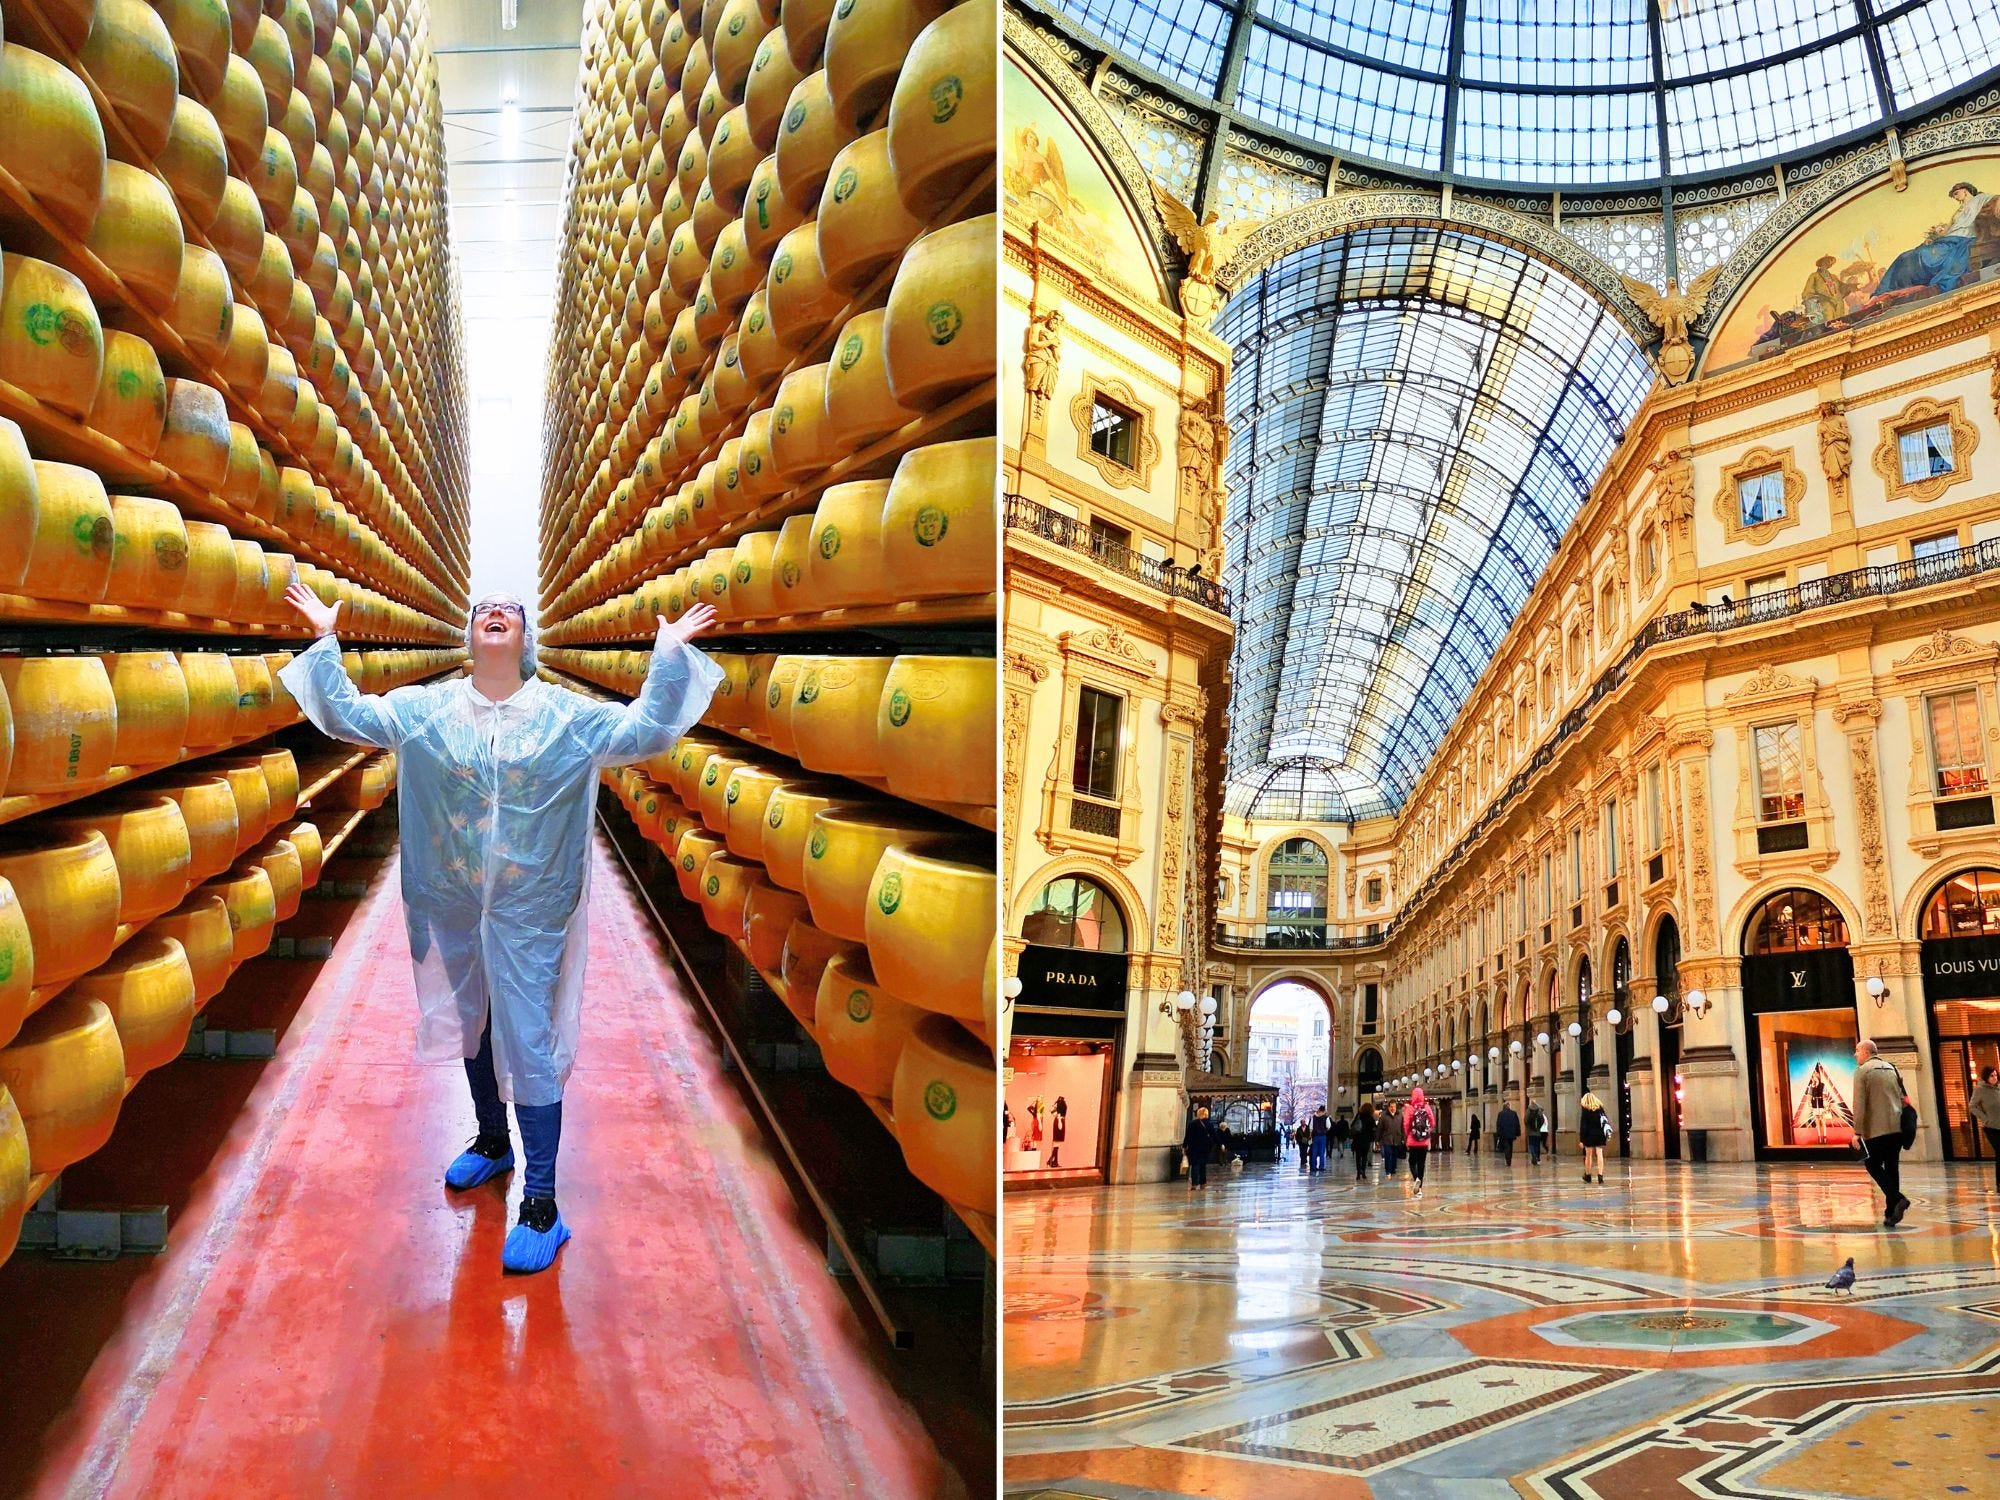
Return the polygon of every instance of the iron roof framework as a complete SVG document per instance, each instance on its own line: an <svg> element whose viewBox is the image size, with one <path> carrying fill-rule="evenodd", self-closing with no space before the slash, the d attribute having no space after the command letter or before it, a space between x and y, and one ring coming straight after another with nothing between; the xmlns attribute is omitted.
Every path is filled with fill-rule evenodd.
<svg viewBox="0 0 2000 1500"><path fill-rule="evenodd" d="M1310 246L1260 271L1230 300L1217 325L1235 352L1226 411L1234 437L1224 477L1231 500L1224 547L1237 601L1229 759L1229 807L1246 815L1345 820L1398 809L1500 644L1651 385L1652 368L1621 325L1588 291L1512 246L1435 224L1374 227Z"/></svg>
<svg viewBox="0 0 2000 1500"><path fill-rule="evenodd" d="M1620 189L1734 176L1776 162L1817 155L1923 116L2000 68L2000 0L1373 0L1041 0L1048 6L1166 82L1243 122L1384 170L1500 189Z"/></svg>

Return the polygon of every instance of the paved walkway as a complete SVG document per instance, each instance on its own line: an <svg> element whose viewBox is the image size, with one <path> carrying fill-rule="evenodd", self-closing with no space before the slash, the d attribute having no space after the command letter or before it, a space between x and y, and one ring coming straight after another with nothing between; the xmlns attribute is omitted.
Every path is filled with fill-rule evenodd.
<svg viewBox="0 0 2000 1500"><path fill-rule="evenodd" d="M579 1063L567 1096L559 1195L576 1237L548 1274L503 1278L498 1255L519 1199L519 1172L464 1196L445 1190L441 1170L473 1130L462 1071L412 1059L413 982L393 862L375 883L288 1028L279 1057L233 1109L226 1142L201 1167L164 1257L141 1268L60 1265L24 1256L0 1270L0 1298L34 1313L0 1321L0 1359L23 1384L35 1363L20 1340L42 1340L51 1367L87 1365L66 1408L31 1434L0 1417L22 1494L101 1497L796 1496L912 1500L965 1493L893 1381L889 1351L825 1268L823 1249L600 842L591 890L590 975ZM178 1064L181 1085L234 1078L225 1065ZM148 1145L121 1130L104 1154L143 1163Z"/></svg>
<svg viewBox="0 0 2000 1500"><path fill-rule="evenodd" d="M1901 1229L1886 1231L1859 1166L1608 1163L1606 1186L1585 1185L1573 1156L1534 1169L1457 1155L1433 1162L1425 1200L1408 1198L1407 1176L1359 1186L1346 1156L1312 1179L1288 1163L1214 1175L1200 1196L1182 1184L1009 1195L1005 1205L1006 1492L1033 1496L1207 1496L1217 1500L1552 1496L1632 1500L1692 1496L2000 1497L2000 1203L1989 1167L1906 1166L1903 1186L1915 1204ZM1860 1275L1852 1298L1826 1292L1824 1279L1850 1254Z"/></svg>

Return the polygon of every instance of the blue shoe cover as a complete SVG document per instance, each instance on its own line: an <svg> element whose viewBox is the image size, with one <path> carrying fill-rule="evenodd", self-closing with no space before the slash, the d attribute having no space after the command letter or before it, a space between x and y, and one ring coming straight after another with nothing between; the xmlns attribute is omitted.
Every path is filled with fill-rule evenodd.
<svg viewBox="0 0 2000 1500"><path fill-rule="evenodd" d="M524 1223L517 1223L504 1242L502 1254L503 1269L508 1273L529 1274L545 1270L553 1263L559 1250L572 1236L559 1216L549 1230L539 1231Z"/></svg>
<svg viewBox="0 0 2000 1500"><path fill-rule="evenodd" d="M477 1186L504 1172L511 1171L516 1163L511 1147L500 1157L491 1158L470 1150L463 1152L448 1166L445 1176L446 1186L462 1192Z"/></svg>

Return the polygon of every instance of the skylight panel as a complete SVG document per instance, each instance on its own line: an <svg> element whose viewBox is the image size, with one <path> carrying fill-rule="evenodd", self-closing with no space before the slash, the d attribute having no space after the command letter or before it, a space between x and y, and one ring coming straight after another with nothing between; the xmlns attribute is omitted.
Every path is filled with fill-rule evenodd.
<svg viewBox="0 0 2000 1500"><path fill-rule="evenodd" d="M1387 164L1435 169L1439 159L1444 90L1440 83L1372 68L1299 43L1257 25L1249 43L1236 103L1244 112L1281 129L1302 135L1346 142Z"/></svg>
<svg viewBox="0 0 2000 1500"><path fill-rule="evenodd" d="M1230 32L1232 10L1211 0L1048 0L1049 4L1129 58L1194 91L1212 95L1216 89Z"/></svg>
<svg viewBox="0 0 2000 1500"><path fill-rule="evenodd" d="M1994 0L1933 0L1884 22L1880 34L1889 79L1898 108L1910 109L1973 79L2000 63L2000 4Z"/></svg>

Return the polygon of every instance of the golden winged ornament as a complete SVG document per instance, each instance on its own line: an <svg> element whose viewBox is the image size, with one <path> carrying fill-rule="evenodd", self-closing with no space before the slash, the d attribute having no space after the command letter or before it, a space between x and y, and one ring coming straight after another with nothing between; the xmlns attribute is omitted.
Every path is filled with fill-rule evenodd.
<svg viewBox="0 0 2000 1500"><path fill-rule="evenodd" d="M1676 279L1669 279L1664 294L1645 282L1621 274L1620 280L1638 307L1660 333L1661 342L1658 365L1668 385L1678 385L1690 375L1695 361L1688 334L1689 325L1701 316L1706 307L1723 266L1717 264L1697 275L1683 293Z"/></svg>
<svg viewBox="0 0 2000 1500"><path fill-rule="evenodd" d="M1198 218L1194 210L1155 180L1150 183L1163 222L1187 256L1187 268L1182 287L1182 309L1191 317L1205 320L1220 306L1221 294L1215 283L1218 273L1234 254L1237 245L1265 222L1260 219L1242 219L1225 226L1218 224L1219 212L1211 210L1205 218Z"/></svg>

